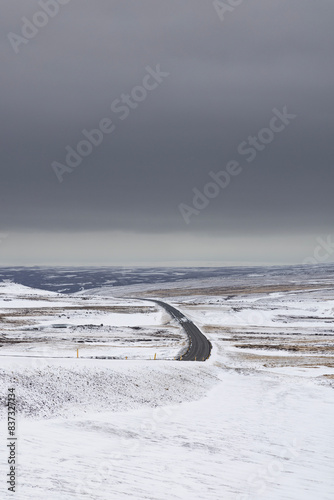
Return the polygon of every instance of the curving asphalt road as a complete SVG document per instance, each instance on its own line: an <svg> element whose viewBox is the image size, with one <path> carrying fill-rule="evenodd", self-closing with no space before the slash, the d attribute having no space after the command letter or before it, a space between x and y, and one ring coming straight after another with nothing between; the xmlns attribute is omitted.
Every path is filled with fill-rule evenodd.
<svg viewBox="0 0 334 500"><path fill-rule="evenodd" d="M211 352L212 346L210 342L203 334L196 325L178 310L174 307L160 300L145 299L137 298L140 300L147 300L156 303L162 307L173 317L178 321L187 333L189 340L189 347L186 353L176 359L183 361L204 361L209 358Z"/></svg>

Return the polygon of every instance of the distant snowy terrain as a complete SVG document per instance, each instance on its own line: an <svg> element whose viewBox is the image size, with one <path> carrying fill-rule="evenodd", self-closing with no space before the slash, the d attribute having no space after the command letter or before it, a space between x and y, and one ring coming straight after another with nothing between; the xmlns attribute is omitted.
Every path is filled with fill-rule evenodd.
<svg viewBox="0 0 334 500"><path fill-rule="evenodd" d="M138 300L73 296L33 289L17 284L7 282L0 286L0 302L2 335L0 335L0 358L4 356L28 356L40 358L73 358L77 356L77 348L81 358L85 358L152 359L155 355L160 359L175 359L186 345L187 337L178 323L172 320L166 312L152 303Z"/></svg>
<svg viewBox="0 0 334 500"><path fill-rule="evenodd" d="M332 500L334 488L334 435L332 428L334 405L332 382L334 378L333 345L334 282L321 270L311 278L249 276L246 281L215 278L207 278L185 284L174 283L118 288L118 298L114 298L115 287L104 287L70 296L33 289L9 282L0 283L0 337L1 435L6 437L6 410L4 398L9 387L16 387L18 402L18 484L15 498L22 500L33 498L46 500L99 499L168 500L172 499L253 500ZM156 304L126 297L158 297L172 304L197 324L213 344L211 359L203 363L173 361L174 356L184 348L186 337L180 325ZM7 450L3 444L0 449L1 477L7 473ZM4 488L5 479L0 483L1 498L13 498Z"/></svg>

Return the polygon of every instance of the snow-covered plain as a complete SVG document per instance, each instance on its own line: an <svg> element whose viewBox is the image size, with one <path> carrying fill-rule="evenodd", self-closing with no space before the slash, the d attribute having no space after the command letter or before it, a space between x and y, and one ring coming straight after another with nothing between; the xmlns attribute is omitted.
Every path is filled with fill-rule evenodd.
<svg viewBox="0 0 334 500"><path fill-rule="evenodd" d="M210 339L213 345L212 357L205 363L173 361L173 357L184 348L185 337L180 327L152 303L126 298L113 298L113 289L94 290L71 296L33 290L5 282L0 288L0 317L2 338L9 341L0 342L0 384L2 397L12 385L16 389L18 400L18 481L15 496L18 500L126 499L301 500L332 500L334 488L333 377L333 330L334 288L327 281L309 285L297 283L297 289L289 290L275 282L275 292L264 288L264 279L256 276L246 291L231 288L229 293L217 292L217 280L194 284L181 293L166 286L166 299L195 322ZM13 497L6 489L4 478L8 468L6 447L2 443L0 456L3 498ZM1 405L1 435L6 438L6 407ZM100 351L85 345L92 339L104 340ZM151 287L140 292L161 298L161 283L158 292ZM153 336L154 348L141 345ZM116 355L116 343L122 344L122 352ZM79 345L80 359L75 357Z"/></svg>
<svg viewBox="0 0 334 500"><path fill-rule="evenodd" d="M33 290L21 285L7 282L0 286L0 309L1 313L0 356L29 356L36 359L55 358L76 358L78 348L80 358L145 359L153 359L155 355L159 359L175 359L186 346L187 337L180 326L162 309L157 307L152 303L136 300L95 297L71 296L40 290Z"/></svg>

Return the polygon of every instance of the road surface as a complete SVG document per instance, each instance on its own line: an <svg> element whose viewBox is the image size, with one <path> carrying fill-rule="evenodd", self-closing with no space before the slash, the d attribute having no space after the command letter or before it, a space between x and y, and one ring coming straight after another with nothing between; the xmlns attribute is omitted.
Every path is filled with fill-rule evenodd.
<svg viewBox="0 0 334 500"><path fill-rule="evenodd" d="M177 309L170 305L159 300L137 298L140 300L147 300L156 303L162 307L173 317L179 322L188 335L189 341L189 347L186 353L176 359L184 361L204 361L209 358L211 352L212 346L210 342L203 334L196 325Z"/></svg>

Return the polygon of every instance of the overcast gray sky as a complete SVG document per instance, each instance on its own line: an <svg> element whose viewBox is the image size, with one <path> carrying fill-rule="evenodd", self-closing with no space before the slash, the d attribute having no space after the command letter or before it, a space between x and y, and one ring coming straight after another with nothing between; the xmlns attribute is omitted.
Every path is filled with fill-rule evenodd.
<svg viewBox="0 0 334 500"><path fill-rule="evenodd" d="M329 0L246 0L236 7L221 8L219 16L211 0L62 0L63 6L55 0L0 0L1 107L0 262L4 265L55 264L199 264L232 264L301 262L314 253L319 236L334 235L333 157L334 3ZM74 169L66 163L66 147L75 148L85 138L81 131L96 129L104 118L110 118L113 129ZM222 188L199 209L193 203L195 187L201 192L212 179L209 173L223 171L231 160L238 162L242 172L231 177L229 185ZM261 130L270 126L274 108L281 113L285 107L295 118L271 136ZM241 154L238 148L260 134L268 143L257 142L256 158L250 162L251 153ZM52 166L55 161L66 166L68 171L57 176ZM133 92L127 111L119 111L120 102ZM159 66L164 76L152 76ZM333 262L334 248L325 259ZM39 25L36 29L22 18ZM190 208L187 223L183 215ZM149 88L143 91L143 78Z"/></svg>

